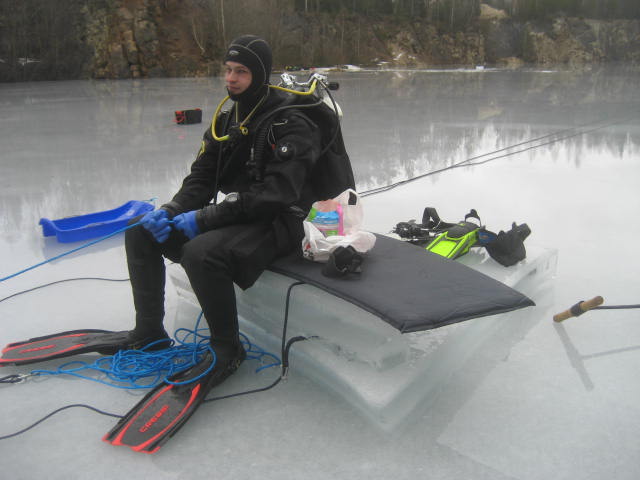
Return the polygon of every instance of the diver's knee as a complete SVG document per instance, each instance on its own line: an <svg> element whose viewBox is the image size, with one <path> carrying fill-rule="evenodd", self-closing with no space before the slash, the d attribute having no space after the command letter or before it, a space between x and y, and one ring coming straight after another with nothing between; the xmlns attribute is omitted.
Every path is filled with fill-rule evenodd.
<svg viewBox="0 0 640 480"><path fill-rule="evenodd" d="M215 244L215 242L206 242L198 236L183 245L180 263L187 272L192 271L202 271L203 269L216 270L223 270L227 268L228 253L223 245Z"/></svg>

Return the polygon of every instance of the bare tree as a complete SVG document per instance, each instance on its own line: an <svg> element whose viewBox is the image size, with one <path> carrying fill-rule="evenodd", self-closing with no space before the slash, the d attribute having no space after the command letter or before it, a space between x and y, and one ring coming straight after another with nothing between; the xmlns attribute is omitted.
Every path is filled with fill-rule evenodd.
<svg viewBox="0 0 640 480"><path fill-rule="evenodd" d="M227 44L226 33L225 19L224 8L224 0L220 0L220 10L221 28L221 32L223 44Z"/></svg>

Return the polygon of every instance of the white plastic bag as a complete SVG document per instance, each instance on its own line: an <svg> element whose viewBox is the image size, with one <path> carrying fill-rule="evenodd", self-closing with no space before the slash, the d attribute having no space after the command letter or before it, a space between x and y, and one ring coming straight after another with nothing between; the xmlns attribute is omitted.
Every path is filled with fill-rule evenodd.
<svg viewBox="0 0 640 480"><path fill-rule="evenodd" d="M305 234L302 244L303 256L308 259L323 263L328 260L333 250L340 246L344 247L351 246L360 253L365 253L374 247L376 239L375 234L361 229L363 222L364 214L361 200L358 194L349 188L332 200L340 206L337 210L341 213L341 230L344 235L334 235L326 236L308 219L303 222ZM316 208L318 201L313 206Z"/></svg>

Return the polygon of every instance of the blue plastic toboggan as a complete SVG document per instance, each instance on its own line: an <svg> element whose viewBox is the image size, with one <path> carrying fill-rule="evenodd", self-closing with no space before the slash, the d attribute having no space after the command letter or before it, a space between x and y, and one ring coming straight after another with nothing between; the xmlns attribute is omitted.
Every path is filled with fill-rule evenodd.
<svg viewBox="0 0 640 480"><path fill-rule="evenodd" d="M155 209L153 205L147 202L139 201L130 201L114 209L52 220L42 217L39 222L42 227L44 237L55 236L60 243L68 243L80 241L111 234L125 227L131 219Z"/></svg>

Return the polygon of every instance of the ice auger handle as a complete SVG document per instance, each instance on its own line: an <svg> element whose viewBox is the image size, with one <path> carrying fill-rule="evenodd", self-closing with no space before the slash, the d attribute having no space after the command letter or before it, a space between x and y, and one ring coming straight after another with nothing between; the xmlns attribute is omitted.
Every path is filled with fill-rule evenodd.
<svg viewBox="0 0 640 480"><path fill-rule="evenodd" d="M580 302L573 306L569 309L563 312L554 315L553 320L558 323L563 321L569 318L576 317L581 315L587 311L595 308L599 306L604 302L603 297L597 296L589 300Z"/></svg>

